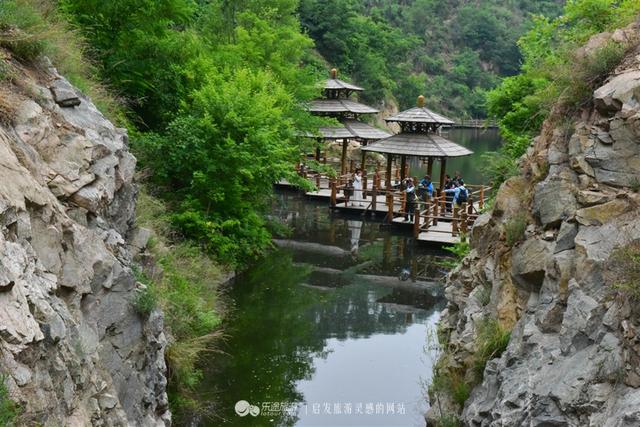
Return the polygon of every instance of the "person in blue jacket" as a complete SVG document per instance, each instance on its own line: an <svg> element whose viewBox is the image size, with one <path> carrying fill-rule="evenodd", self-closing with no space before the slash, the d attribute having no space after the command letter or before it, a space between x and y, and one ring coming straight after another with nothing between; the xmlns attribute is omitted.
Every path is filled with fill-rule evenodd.
<svg viewBox="0 0 640 427"><path fill-rule="evenodd" d="M444 192L448 195L453 194L453 202L456 207L461 207L464 202L465 204L468 200L468 191L465 186L463 180L460 180L459 185L454 188L450 189L445 189Z"/></svg>
<svg viewBox="0 0 640 427"><path fill-rule="evenodd" d="M430 201L433 197L433 185L431 181L431 177L429 175L425 175L423 179L420 180L418 187L419 191L419 195L423 201Z"/></svg>

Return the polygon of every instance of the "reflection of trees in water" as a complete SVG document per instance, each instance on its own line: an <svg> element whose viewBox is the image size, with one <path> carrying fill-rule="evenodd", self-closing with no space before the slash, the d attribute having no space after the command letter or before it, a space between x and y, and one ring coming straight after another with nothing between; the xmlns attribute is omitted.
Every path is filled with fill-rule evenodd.
<svg viewBox="0 0 640 427"><path fill-rule="evenodd" d="M328 291L317 290L301 285L310 281L311 273L309 268L294 265L290 252L276 251L248 273L240 277L230 292L235 304L232 318L228 319L226 333L229 337L224 349L229 354L217 357L214 371L206 372L203 387L210 390L215 386L218 392L220 411L226 420L225 425L246 425L247 421L232 412L236 401L243 399L253 404L264 402L302 402L304 397L294 387L298 381L311 378L314 371L313 360L318 357L326 358L325 343L327 338L341 339L367 337L377 333L403 333L411 322L424 322L434 311L415 310L410 317L382 302L404 303L413 301L414 305L427 305L426 300L433 301L431 295L410 292L372 285L356 279L351 284ZM251 419L251 425L294 425L297 418L282 414L273 422L268 422L269 418L259 417ZM220 425L217 421L209 425Z"/></svg>

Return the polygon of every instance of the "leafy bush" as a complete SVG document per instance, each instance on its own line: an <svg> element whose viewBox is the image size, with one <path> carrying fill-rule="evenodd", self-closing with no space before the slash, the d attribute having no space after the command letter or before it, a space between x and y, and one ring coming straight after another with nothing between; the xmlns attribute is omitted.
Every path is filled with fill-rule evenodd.
<svg viewBox="0 0 640 427"><path fill-rule="evenodd" d="M6 380L4 375L0 375L0 426L4 426L9 427L16 425L17 418L20 413L20 409L10 398L9 393L5 384L5 380Z"/></svg>
<svg viewBox="0 0 640 427"><path fill-rule="evenodd" d="M512 247L524 239L526 227L527 227L527 214L521 213L511 218L504 224L504 228L505 232L506 242L509 247Z"/></svg>
<svg viewBox="0 0 640 427"><path fill-rule="evenodd" d="M466 256L467 256L471 249L470 245L466 238L462 238L461 241L453 245L444 247L444 249L453 254L453 257L449 259L445 258L437 262L441 265L446 268L452 269L458 266Z"/></svg>

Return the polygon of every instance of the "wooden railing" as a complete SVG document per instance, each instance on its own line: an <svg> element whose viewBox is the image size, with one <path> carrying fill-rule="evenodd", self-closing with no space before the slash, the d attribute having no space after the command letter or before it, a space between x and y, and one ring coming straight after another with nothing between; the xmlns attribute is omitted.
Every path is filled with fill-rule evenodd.
<svg viewBox="0 0 640 427"><path fill-rule="evenodd" d="M457 128L494 128L498 127L496 119L476 119L462 118L456 120L455 124L450 127Z"/></svg>

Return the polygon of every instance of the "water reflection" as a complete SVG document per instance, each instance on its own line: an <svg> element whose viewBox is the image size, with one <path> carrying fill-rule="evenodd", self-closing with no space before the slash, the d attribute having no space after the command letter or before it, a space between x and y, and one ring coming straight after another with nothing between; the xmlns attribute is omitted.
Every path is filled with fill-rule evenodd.
<svg viewBox="0 0 640 427"><path fill-rule="evenodd" d="M212 358L211 368L206 366L202 392L215 402L217 418L201 420L200 425L209 426L376 425L424 425L423 413L428 409L422 383L428 383L432 362L423 350L429 328L433 328L444 305L440 285L434 280L442 274L434 262L443 253L415 246L411 236L394 233L377 222L367 221L360 216L346 219L332 216L324 202L315 203L304 200L296 193L279 193L272 215L293 227L292 235L278 242L280 247L236 280L227 292L234 309L225 326L228 339L223 349L226 354ZM294 411L248 418L240 417L233 410L238 399L260 406L268 402L297 403ZM401 280L400 274L405 268L411 272L407 280ZM385 406L385 414L374 413L378 403ZM343 405L351 404L352 415L345 414ZM374 414L366 414L368 403L373 404ZM356 414L357 403L362 403L362 414ZM322 405L320 413L314 413L316 403ZM331 405L331 414L325 411L324 403ZM402 414L395 405L404 404ZM336 403L340 414L334 411Z"/></svg>

